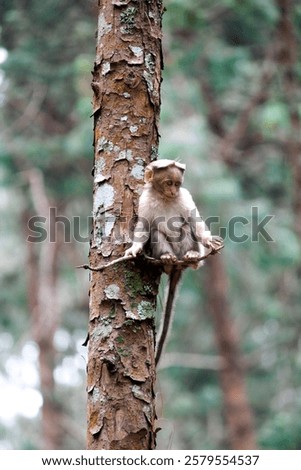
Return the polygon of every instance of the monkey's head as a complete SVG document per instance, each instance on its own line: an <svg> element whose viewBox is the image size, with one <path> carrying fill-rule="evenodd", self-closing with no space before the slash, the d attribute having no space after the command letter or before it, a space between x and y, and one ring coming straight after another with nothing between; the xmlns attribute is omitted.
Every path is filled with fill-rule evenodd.
<svg viewBox="0 0 301 470"><path fill-rule="evenodd" d="M179 193L180 188L183 182L184 173L186 168L186 165L177 162L173 160L164 159L153 162L146 167L145 174L145 182L149 184L157 191L163 196L167 199L173 199L177 197Z"/></svg>

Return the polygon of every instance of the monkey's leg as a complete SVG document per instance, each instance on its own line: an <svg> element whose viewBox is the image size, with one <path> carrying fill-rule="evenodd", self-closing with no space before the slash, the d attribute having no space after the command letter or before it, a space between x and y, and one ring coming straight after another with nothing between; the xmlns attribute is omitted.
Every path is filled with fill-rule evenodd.
<svg viewBox="0 0 301 470"><path fill-rule="evenodd" d="M157 259L161 259L163 263L170 264L174 263L177 259L172 249L171 245L166 238L165 234L164 234L158 230L153 230L151 234L151 242L152 256Z"/></svg>

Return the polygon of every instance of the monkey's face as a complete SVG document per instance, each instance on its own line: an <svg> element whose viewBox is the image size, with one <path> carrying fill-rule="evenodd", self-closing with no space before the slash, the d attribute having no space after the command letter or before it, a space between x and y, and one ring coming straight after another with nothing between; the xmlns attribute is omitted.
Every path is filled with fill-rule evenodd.
<svg viewBox="0 0 301 470"><path fill-rule="evenodd" d="M178 197L179 193L183 180L183 172L175 167L168 167L166 168L158 169L154 172L152 184L154 189L160 193L167 199L173 199Z"/></svg>

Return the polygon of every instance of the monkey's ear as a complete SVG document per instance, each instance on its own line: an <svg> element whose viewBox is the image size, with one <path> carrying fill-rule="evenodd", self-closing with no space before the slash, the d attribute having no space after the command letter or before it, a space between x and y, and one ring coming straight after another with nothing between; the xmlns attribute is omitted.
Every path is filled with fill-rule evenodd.
<svg viewBox="0 0 301 470"><path fill-rule="evenodd" d="M152 181L153 177L153 169L152 164L150 164L146 167L145 171L144 178L145 183L148 183Z"/></svg>
<svg viewBox="0 0 301 470"><path fill-rule="evenodd" d="M165 159L161 159L163 160L157 160L152 162L146 167L144 176L144 180L147 184L153 180L154 171L158 170L156 169L161 169L170 167L175 166L184 173L186 168L186 165L180 163L173 160Z"/></svg>
<svg viewBox="0 0 301 470"><path fill-rule="evenodd" d="M158 169L161 169L170 167L175 166L183 172L185 171L186 167L186 165L173 160L167 159L161 159L159 160L153 161L153 162L149 164L147 168L150 167L154 171Z"/></svg>
<svg viewBox="0 0 301 470"><path fill-rule="evenodd" d="M178 162L174 161L176 162L174 162L176 167L180 169L181 171L185 172L186 168L186 164L182 164Z"/></svg>

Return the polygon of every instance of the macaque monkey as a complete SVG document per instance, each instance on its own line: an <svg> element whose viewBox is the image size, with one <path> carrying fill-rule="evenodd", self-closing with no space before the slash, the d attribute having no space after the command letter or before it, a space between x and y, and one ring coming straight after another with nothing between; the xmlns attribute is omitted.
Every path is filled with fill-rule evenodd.
<svg viewBox="0 0 301 470"><path fill-rule="evenodd" d="M164 347L171 322L176 290L180 280L183 269L188 266L198 269L202 264L201 258L205 255L205 248L212 248L216 250L222 247L222 239L218 237L213 237L199 213L188 190L182 188L183 178L186 165L166 159L153 162L146 167L145 174L145 184L139 200L138 219L134 232L134 240L132 246L126 250L125 255L135 257L143 250L149 250L152 257L161 260L164 271L169 275L169 285L164 315L161 324L156 350L156 364L158 364ZM184 261L179 265L178 261Z"/></svg>

